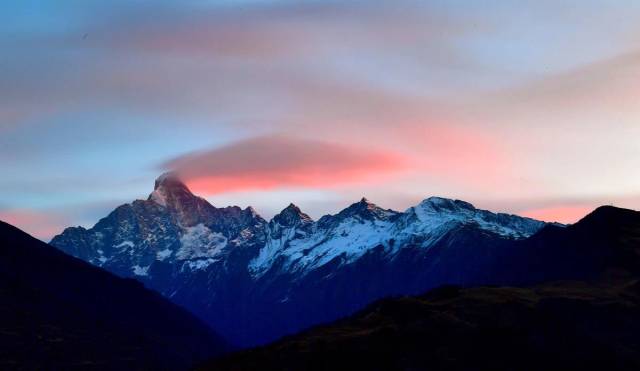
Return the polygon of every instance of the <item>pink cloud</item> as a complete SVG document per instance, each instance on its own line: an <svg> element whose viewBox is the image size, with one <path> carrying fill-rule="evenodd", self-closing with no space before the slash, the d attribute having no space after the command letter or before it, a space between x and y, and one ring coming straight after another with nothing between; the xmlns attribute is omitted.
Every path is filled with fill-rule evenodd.
<svg viewBox="0 0 640 371"><path fill-rule="evenodd" d="M432 113L416 114L414 118L400 119L393 124L390 119L385 125L366 125L361 122L332 126L328 133L340 132L357 143L364 145L368 142L382 143L390 148L398 148L406 156L411 158L411 171L414 175L431 181L435 180L483 191L491 190L512 183L513 173L518 170L513 163L508 150L502 142L489 131L482 130L473 124L458 118ZM360 134L366 132L365 136Z"/></svg>
<svg viewBox="0 0 640 371"><path fill-rule="evenodd" d="M44 241L48 241L55 235L61 232L65 227L66 221L57 214L40 212L26 209L12 209L8 210L0 210L0 220L19 228L39 239Z"/></svg>
<svg viewBox="0 0 640 371"><path fill-rule="evenodd" d="M520 213L523 216L530 217L532 218L549 222L574 223L581 219L589 213L594 210L594 206L578 205L559 205L543 208L526 210Z"/></svg>
<svg viewBox="0 0 640 371"><path fill-rule="evenodd" d="M431 174L447 178L451 181L468 183L479 188L495 185L495 183L505 179L505 175L512 171L512 165L506 151L498 140L471 126L457 125L437 125L408 127L404 140L408 143L413 143L419 150L422 168Z"/></svg>
<svg viewBox="0 0 640 371"><path fill-rule="evenodd" d="M366 182L376 182L397 174L406 169L407 159L396 153L364 147L348 145L283 136L265 136L242 141L220 148L185 155L166 162L163 167L178 172L195 191L210 194L242 190L261 190L285 187L329 187L346 184L354 184Z"/></svg>

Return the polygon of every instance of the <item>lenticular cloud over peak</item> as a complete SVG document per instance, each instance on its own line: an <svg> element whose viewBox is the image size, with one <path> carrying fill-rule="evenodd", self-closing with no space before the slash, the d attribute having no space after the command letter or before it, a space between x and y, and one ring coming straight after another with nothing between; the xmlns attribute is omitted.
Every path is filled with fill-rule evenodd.
<svg viewBox="0 0 640 371"><path fill-rule="evenodd" d="M208 150L195 152L177 157L165 163L162 167L172 170L198 191L210 194L241 190L264 189L283 187L323 187L368 181L378 181L382 178L387 179L407 168L406 159L398 153L355 145L349 145L306 139L283 135L274 135L247 139L228 145Z"/></svg>

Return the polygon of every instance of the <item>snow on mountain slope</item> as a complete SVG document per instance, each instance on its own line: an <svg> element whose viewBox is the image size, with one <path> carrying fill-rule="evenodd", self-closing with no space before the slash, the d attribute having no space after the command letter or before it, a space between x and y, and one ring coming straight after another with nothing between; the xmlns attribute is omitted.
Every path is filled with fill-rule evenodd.
<svg viewBox="0 0 640 371"><path fill-rule="evenodd" d="M533 234L543 227L545 223L533 219L501 213L493 213L489 211L477 209L469 203L458 200L454 200L438 197L431 197L421 202L419 205L409 208L404 214L409 220L415 217L416 221L412 219L415 233L423 233L430 230L435 226L438 226L448 222L453 221L465 224L475 224L482 229L507 237L518 239L525 238Z"/></svg>
<svg viewBox="0 0 640 371"><path fill-rule="evenodd" d="M463 201L435 197L431 197L401 213L383 209L364 199L335 216L326 216L310 226L310 221L303 225L304 230L300 229L299 225L283 226L272 221L267 228L267 241L257 257L249 263L250 271L258 276L267 271L278 259L285 260L284 269L297 272L308 271L323 265L342 254L345 263L351 263L373 248L381 246L390 254L396 252L410 241L421 240L424 247L455 226L470 224L505 237L517 239L528 237L544 226L543 222L506 214L497 214L477 209L470 204ZM276 231L281 231L277 238L270 238Z"/></svg>

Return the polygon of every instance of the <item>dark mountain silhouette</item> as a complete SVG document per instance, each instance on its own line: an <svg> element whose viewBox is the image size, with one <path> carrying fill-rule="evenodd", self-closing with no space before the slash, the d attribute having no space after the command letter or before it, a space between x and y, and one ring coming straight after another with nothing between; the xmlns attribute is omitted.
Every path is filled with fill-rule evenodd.
<svg viewBox="0 0 640 371"><path fill-rule="evenodd" d="M513 242L501 249L491 274L485 278L494 282L527 285L523 287L487 287L465 288L446 286L420 296L383 299L352 316L329 325L317 327L267 346L233 354L203 365L203 370L430 370L640 370L640 212L602 206L576 224L565 228L549 226L527 240Z"/></svg>
<svg viewBox="0 0 640 371"><path fill-rule="evenodd" d="M603 205L577 223L566 228L548 225L531 238L513 243L513 248L507 249L501 258L502 264L497 267L505 282L512 285L562 279L587 280L591 281L596 280L620 278L624 276L640 277L640 212Z"/></svg>
<svg viewBox="0 0 640 371"><path fill-rule="evenodd" d="M134 280L120 278L73 257L69 256L50 246L5 223L0 222L0 369L81 370L174 370L185 369L197 361L229 350L229 346L195 317Z"/></svg>

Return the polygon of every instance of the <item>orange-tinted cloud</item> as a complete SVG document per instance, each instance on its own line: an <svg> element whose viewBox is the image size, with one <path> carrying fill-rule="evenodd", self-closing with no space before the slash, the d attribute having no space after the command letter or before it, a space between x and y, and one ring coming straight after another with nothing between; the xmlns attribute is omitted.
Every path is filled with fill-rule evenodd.
<svg viewBox="0 0 640 371"><path fill-rule="evenodd" d="M166 162L163 167L177 172L195 191L207 194L216 194L230 191L264 189L271 189L283 187L329 187L339 185L375 181L397 173L406 168L407 160L402 156L392 152L362 147L276 135L259 137L242 141L220 148L185 155Z"/></svg>
<svg viewBox="0 0 640 371"><path fill-rule="evenodd" d="M559 206L555 206L524 211L520 213L523 216L530 217L532 218L549 222L574 223L581 219L589 213L596 207L583 205L561 205Z"/></svg>

